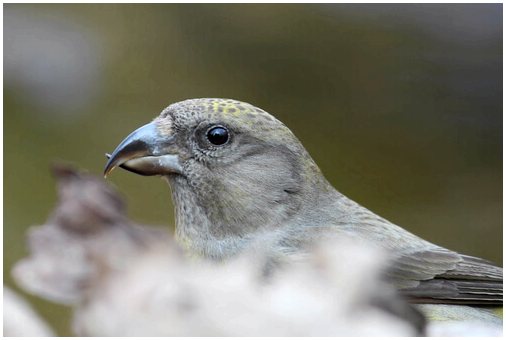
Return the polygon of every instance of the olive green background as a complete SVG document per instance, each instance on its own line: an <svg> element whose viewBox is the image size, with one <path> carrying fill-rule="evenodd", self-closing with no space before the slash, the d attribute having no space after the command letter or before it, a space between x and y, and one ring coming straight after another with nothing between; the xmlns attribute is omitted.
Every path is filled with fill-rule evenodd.
<svg viewBox="0 0 506 340"><path fill-rule="evenodd" d="M48 170L53 161L67 161L100 176L105 163L104 152L111 152L129 132L149 121L171 102L197 97L227 97L249 102L275 115L295 132L332 184L344 194L386 218L435 243L468 254L486 258L502 265L502 4L459 5L372 5L366 4L286 5L187 5L167 4L145 5L26 5L6 4L4 14L4 283L15 288L9 273L14 263L27 254L24 237L27 227L44 223L56 202L55 184ZM107 179L121 192L129 204L129 217L138 222L173 227L173 214L168 187L159 179L138 176L119 170ZM61 335L69 335L70 309L30 297L30 301Z"/></svg>

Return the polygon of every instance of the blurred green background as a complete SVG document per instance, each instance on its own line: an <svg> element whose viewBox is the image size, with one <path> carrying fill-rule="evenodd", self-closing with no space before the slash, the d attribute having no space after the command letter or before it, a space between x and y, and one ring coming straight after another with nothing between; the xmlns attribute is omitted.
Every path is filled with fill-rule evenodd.
<svg viewBox="0 0 506 340"><path fill-rule="evenodd" d="M373 5L367 4L226 5L198 4L115 5L109 4L54 5L44 4L32 5L6 4L4 14L4 282L15 288L9 272L15 262L27 254L24 237L27 227L44 223L55 204L56 192L48 167L55 160L69 161L100 176L105 163L104 152L110 152L131 131L150 120L169 103L196 97L227 97L249 102L274 114L296 133L332 184L344 194L386 218L435 243L468 254L486 258L502 264L502 4ZM173 228L173 213L168 188L160 179L142 177L118 170L107 179L127 198L130 218L141 223L166 226L168 231ZM31 302L61 335L69 335L70 309L29 297Z"/></svg>

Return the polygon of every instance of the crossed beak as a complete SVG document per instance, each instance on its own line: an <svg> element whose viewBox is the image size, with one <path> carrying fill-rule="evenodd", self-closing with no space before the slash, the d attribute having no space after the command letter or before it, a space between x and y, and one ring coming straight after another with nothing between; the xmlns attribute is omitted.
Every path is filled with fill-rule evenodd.
<svg viewBox="0 0 506 340"><path fill-rule="evenodd" d="M108 158L104 171L104 178L116 167L121 167L127 170L144 176L161 175L165 175L173 173L181 173L182 169L179 159L179 157L175 151L174 136L163 136L159 131L155 122L151 122L134 131L119 144L112 154L105 154Z"/></svg>

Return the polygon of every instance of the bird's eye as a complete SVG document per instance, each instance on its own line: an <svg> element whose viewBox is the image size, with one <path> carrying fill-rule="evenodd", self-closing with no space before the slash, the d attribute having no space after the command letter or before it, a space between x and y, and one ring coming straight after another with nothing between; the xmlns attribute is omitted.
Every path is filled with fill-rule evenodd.
<svg viewBox="0 0 506 340"><path fill-rule="evenodd" d="M223 127L219 126L215 126L208 130L207 135L209 142L215 145L221 145L225 144L228 140L229 138L229 134L227 129Z"/></svg>

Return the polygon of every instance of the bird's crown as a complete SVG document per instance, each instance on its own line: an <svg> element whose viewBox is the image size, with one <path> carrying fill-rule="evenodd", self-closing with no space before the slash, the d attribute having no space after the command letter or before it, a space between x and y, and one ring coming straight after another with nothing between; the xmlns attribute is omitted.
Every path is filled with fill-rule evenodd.
<svg viewBox="0 0 506 340"><path fill-rule="evenodd" d="M248 103L232 99L212 98L198 98L196 99L189 99L172 104L163 110L158 118L161 122L165 118L171 118L173 124L177 125L188 126L199 123L204 120L208 121L221 122L227 123L248 130L254 130L256 135L260 137L263 135L270 138L279 138L285 141L292 137L292 133L283 123L267 112Z"/></svg>

